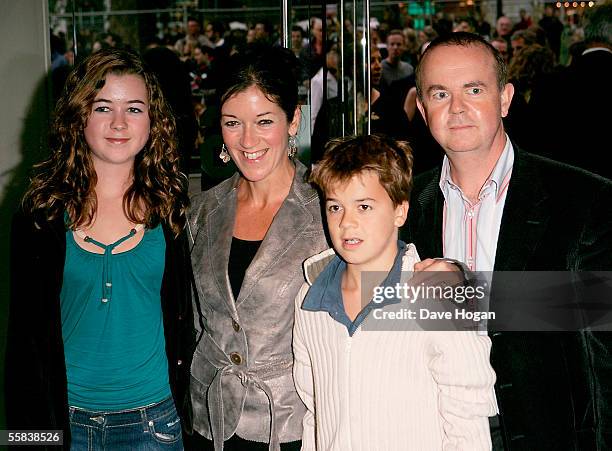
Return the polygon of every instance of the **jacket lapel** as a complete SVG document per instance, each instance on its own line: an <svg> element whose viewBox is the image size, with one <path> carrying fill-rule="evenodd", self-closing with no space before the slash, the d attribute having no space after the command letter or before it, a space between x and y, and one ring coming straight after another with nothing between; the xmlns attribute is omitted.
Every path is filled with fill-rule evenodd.
<svg viewBox="0 0 612 451"><path fill-rule="evenodd" d="M417 198L418 206L420 210L417 221L421 224L416 224L414 228L415 233L411 238L423 258L443 257L442 239L443 235L443 215L444 201L439 186L440 171L435 171L432 178Z"/></svg>
<svg viewBox="0 0 612 451"><path fill-rule="evenodd" d="M226 198L224 203L210 213L208 219L208 242L212 271L218 287L221 287L220 291L228 307L229 312L234 316L236 316L235 306L228 276L228 264L235 219L236 199L236 189Z"/></svg>
<svg viewBox="0 0 612 451"><path fill-rule="evenodd" d="M227 306L229 313L235 316L236 311L227 272L235 216L236 202L236 188L239 179L237 173L230 184L220 184L214 193L217 200L217 206L207 212L205 221L198 220L206 223L206 233L199 233L195 229L194 241L192 255L201 255L203 259L209 259L212 275ZM204 261L194 262L194 274L197 278L207 270L208 262ZM202 250L196 252L198 248Z"/></svg>
<svg viewBox="0 0 612 451"><path fill-rule="evenodd" d="M499 236L494 268L496 271L513 270L518 271L527 269L527 265L530 257L540 241L545 230L550 217L550 208L548 204L548 194L536 167L529 162L529 157L515 147L515 162L508 190Z"/></svg>

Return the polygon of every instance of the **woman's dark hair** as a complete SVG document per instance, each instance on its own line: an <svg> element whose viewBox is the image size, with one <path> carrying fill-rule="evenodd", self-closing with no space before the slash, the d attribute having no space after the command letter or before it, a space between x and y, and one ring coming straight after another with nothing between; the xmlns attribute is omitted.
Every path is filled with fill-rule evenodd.
<svg viewBox="0 0 612 451"><path fill-rule="evenodd" d="M147 89L149 104L150 132L148 142L135 158L132 183L123 197L123 209L128 219L134 223L141 223L150 228L162 221L169 225L175 234L179 233L185 225L188 199L185 189L185 177L179 173L179 159L175 137L176 131L175 119L153 72L145 66L139 56L130 51L104 48L83 60L69 75L62 95L57 104L50 136L50 157L35 167L36 173L23 200L24 210L30 212L37 220L46 221L62 217L66 211L70 220L69 228L76 229L91 224L97 210L97 200L95 190L97 179L89 147L84 134L96 95L103 87L108 75L135 75L142 78Z"/></svg>
<svg viewBox="0 0 612 451"><path fill-rule="evenodd" d="M299 63L296 57L291 50L283 48L260 44L253 44L248 46L244 53L235 55L230 58L227 76L222 80L219 89L221 107L231 97L246 90L252 86L256 86L272 102L276 104L285 112L288 122L292 122L298 102L298 85Z"/></svg>
<svg viewBox="0 0 612 451"><path fill-rule="evenodd" d="M534 87L546 80L546 76L554 72L555 68L555 55L548 47L544 47L537 44L533 44L519 50L514 55L508 69L508 74L509 78L515 86L516 90L528 99Z"/></svg>

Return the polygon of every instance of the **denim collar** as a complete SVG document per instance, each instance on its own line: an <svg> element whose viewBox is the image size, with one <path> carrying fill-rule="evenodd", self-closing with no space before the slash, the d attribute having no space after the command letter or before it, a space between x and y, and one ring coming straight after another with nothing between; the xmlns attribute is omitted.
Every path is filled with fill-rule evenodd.
<svg viewBox="0 0 612 451"><path fill-rule="evenodd" d="M373 308L380 308L386 305L398 303L398 299L385 299L379 303L369 302L352 322L346 314L343 303L341 287L342 275L346 269L346 264L340 257L336 255L314 281L307 294L302 305L302 310L317 312L328 312L333 319L346 326L351 336ZM391 270L379 286L384 287L393 287L400 282L402 263L402 259L407 246L402 240L397 241L398 250Z"/></svg>

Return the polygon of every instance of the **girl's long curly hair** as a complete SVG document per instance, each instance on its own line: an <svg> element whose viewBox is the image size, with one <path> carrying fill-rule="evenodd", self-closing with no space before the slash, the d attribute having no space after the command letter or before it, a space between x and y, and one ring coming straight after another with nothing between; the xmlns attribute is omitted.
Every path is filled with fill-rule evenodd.
<svg viewBox="0 0 612 451"><path fill-rule="evenodd" d="M95 97L103 86L108 75L137 75L143 78L148 92L150 127L149 138L144 149L137 154L134 164L132 184L123 196L123 209L126 216L131 222L151 228L162 222L166 223L177 236L185 225L185 214L188 202L187 178L179 172L179 158L175 136L176 124L170 107L164 98L155 75L145 67L138 55L127 50L106 49L97 52L83 60L70 74L56 107L50 138L51 156L35 166L35 174L23 200L24 210L32 215L36 221L50 221L67 214L70 219L69 228L74 229L90 225L93 221L97 210L97 200L95 192L97 177L84 133Z"/></svg>

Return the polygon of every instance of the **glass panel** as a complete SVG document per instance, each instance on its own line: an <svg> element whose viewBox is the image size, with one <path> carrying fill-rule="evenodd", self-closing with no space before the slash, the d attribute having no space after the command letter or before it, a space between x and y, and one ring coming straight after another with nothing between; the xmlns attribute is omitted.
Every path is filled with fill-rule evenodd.
<svg viewBox="0 0 612 451"><path fill-rule="evenodd" d="M109 46L126 46L143 53L151 47L167 47L177 53L186 68L191 102L198 122L194 150L187 150L187 166L191 172L199 172L201 163L213 179L227 176L228 168L220 163L216 155L220 141L217 119L215 92L216 79L223 76L224 62L228 54L242 51L248 43L259 40L281 45L283 23L290 29L289 45L304 64L299 92L303 108L302 123L299 135L300 158L306 162L319 158L326 140L332 137L370 132L374 122L370 119L372 87L370 61L372 57L370 43L380 49L382 58L386 57L384 34L393 29L403 29L409 43L403 59L414 66L417 62L421 44L430 39L433 31L461 16L479 19L487 7L491 9L492 1L419 0L408 2L362 0L330 2L306 0L219 0L182 1L177 0L48 0L54 50L54 92L57 96L66 75L75 58L82 58L98 48ZM287 7L287 17L281 16L283 6Z"/></svg>
<svg viewBox="0 0 612 451"><path fill-rule="evenodd" d="M309 96L311 109L310 127L312 131L312 162L318 160L322 155L324 144L331 138L358 133L364 122L359 119L355 101L358 92L363 91L363 55L360 37L363 33L363 24L364 18L362 2L352 3L334 3L320 4L310 9L311 18L309 22L311 33L310 48L314 47L319 54L316 66L312 67L312 61L305 61L310 79L306 84L310 86ZM353 46L356 38L359 46ZM316 43L318 39L322 40L320 44ZM352 26L357 22L357 27Z"/></svg>
<svg viewBox="0 0 612 451"><path fill-rule="evenodd" d="M193 137L193 150L186 149L187 168L194 173L202 169L210 184L216 183L234 169L220 163L218 152L221 143L216 96L216 80L223 76L224 63L229 54L242 51L248 43L259 40L281 45L283 20L281 16L282 6L286 5L289 11L284 21L290 30L289 45L304 65L299 92L303 108L302 123L299 135L300 158L307 163L321 155L325 142L332 137L371 132L372 121L370 117L372 88L370 61L379 57L372 55L370 43L379 45L383 58L386 50L381 38L389 29L410 27L417 31L431 25L436 10L448 10L450 3L431 1L400 2L359 0L347 2L324 2L305 0L206 0L194 1L158 0L49 0L50 22L55 39L58 70L54 86L60 87L76 53L76 59L82 58L98 48L109 46L126 46L143 53L154 47L166 47L177 54L186 73L191 109L191 115L197 119L194 132L185 132L189 140ZM418 49L408 58L417 59ZM468 7L476 10L476 3Z"/></svg>

